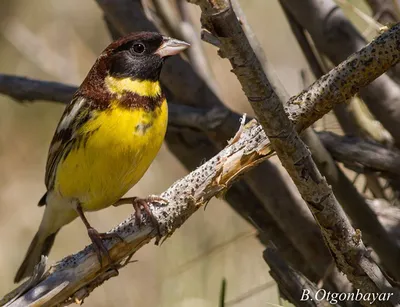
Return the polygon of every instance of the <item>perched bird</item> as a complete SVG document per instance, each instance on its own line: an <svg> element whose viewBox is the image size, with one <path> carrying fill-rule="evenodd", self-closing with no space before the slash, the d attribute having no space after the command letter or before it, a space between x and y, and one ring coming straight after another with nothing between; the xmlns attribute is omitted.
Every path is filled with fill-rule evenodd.
<svg viewBox="0 0 400 307"><path fill-rule="evenodd" d="M91 226L84 215L84 211L96 211L117 203L125 193L139 181L150 165L161 147L167 128L167 104L159 83L159 76L165 59L186 49L190 44L152 32L140 32L128 35L110 44L98 58L62 115L49 149L45 178L47 192L39 202L39 206L45 206L45 211L39 228L15 277L15 283L32 274L34 267L40 260L41 255L48 255L59 230L79 216L85 225L101 262L101 252L110 258L102 241L108 235L99 233ZM137 214L142 207L149 213L148 203L151 199L131 198Z"/></svg>

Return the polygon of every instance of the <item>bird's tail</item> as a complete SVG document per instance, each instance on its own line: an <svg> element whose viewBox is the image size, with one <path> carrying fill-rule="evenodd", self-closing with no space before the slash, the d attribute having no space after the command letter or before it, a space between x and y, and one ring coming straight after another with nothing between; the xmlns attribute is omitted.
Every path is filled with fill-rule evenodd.
<svg viewBox="0 0 400 307"><path fill-rule="evenodd" d="M23 262L18 270L14 279L14 282L17 283L24 278L32 275L34 268L40 261L42 255L48 255L54 242L57 233L59 229L49 229L49 222L53 219L51 211L47 205L39 229L35 235L27 251ZM39 206L43 206L46 205L47 194L46 192L39 202Z"/></svg>
<svg viewBox="0 0 400 307"><path fill-rule="evenodd" d="M54 242L56 235L58 231L49 235L43 234L40 229L39 230L34 237L25 256L24 260L17 272L14 281L16 284L24 278L32 275L35 265L38 264L41 258L41 255L48 255Z"/></svg>

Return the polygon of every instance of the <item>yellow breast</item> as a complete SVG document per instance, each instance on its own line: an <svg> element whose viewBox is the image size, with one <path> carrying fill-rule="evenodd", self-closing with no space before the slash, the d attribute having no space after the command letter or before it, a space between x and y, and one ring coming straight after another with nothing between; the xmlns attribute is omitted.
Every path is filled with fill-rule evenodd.
<svg viewBox="0 0 400 307"><path fill-rule="evenodd" d="M88 211L101 209L111 205L125 194L144 174L154 159L162 144L167 128L167 104L165 98L161 105L153 111L146 111L141 108L129 109L118 107L117 102L108 110L97 112L94 116L82 129L81 134L89 136L78 149L71 151L65 159L58 165L55 187L63 197L70 197L77 198L81 201L83 209Z"/></svg>

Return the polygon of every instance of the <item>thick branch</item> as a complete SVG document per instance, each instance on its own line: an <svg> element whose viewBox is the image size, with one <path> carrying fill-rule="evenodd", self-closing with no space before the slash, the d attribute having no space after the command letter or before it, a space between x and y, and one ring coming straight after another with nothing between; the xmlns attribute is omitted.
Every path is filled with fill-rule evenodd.
<svg viewBox="0 0 400 307"><path fill-rule="evenodd" d="M335 160L343 163L348 167L359 172L382 172L384 176L395 177L400 176L400 152L395 149L389 149L378 143L352 136L340 136L330 132L320 132L318 134L324 145L331 154Z"/></svg>
<svg viewBox="0 0 400 307"><path fill-rule="evenodd" d="M386 291L388 285L387 281L382 283L384 279L378 266L363 254L366 250L361 238L353 228L324 178L322 177L314 163L308 150L295 131L289 119L285 113L282 104L262 69L261 65L251 47L235 14L228 1L222 0L210 2L205 0L198 1L202 11L202 25L219 39L221 43L219 54L229 60L238 79L264 130L270 138L271 144L276 151L282 163L292 178L317 221L329 246L335 257L336 263L354 285L364 293L372 291Z"/></svg>
<svg viewBox="0 0 400 307"><path fill-rule="evenodd" d="M76 87L56 82L48 82L30 79L29 78L0 74L0 93L11 97L19 101L25 102L26 101L42 100L49 101L55 101L65 103L69 102L77 88Z"/></svg>

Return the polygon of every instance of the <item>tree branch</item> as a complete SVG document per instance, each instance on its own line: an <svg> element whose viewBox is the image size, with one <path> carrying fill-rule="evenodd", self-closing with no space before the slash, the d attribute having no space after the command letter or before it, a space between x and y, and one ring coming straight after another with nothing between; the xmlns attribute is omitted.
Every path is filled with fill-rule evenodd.
<svg viewBox="0 0 400 307"><path fill-rule="evenodd" d="M322 142L328 151L330 152L334 159L345 164L349 168L358 172L382 172L382 175L388 177L396 177L400 176L400 152L395 149L389 149L378 143L352 136L340 136L330 132L319 132L318 134Z"/></svg>
<svg viewBox="0 0 400 307"><path fill-rule="evenodd" d="M359 228L362 232L363 238L374 250L379 257L380 262L390 274L396 277L399 276L399 270L398 259L400 259L400 246L397 242L396 238L389 233L379 221L376 214L368 205L366 199L362 196L344 173L336 164L321 141L315 133L310 133L308 128L303 135L306 144L310 147L313 158L324 176L326 177L342 207L348 215L355 227Z"/></svg>
<svg viewBox="0 0 400 307"><path fill-rule="evenodd" d="M365 2L369 5L372 11L374 19L380 23L386 26L397 23L400 19L400 3L396 0L366 0ZM400 65L395 65L392 69L387 72L399 85L400 83Z"/></svg>
<svg viewBox="0 0 400 307"><path fill-rule="evenodd" d="M73 95L77 88L77 87L56 82L42 81L9 75L0 74L0 94L7 95L18 101L22 102L40 100L58 102L66 103L70 102Z"/></svg>
<svg viewBox="0 0 400 307"><path fill-rule="evenodd" d="M356 52L365 46L366 41L349 20L345 16L342 11L333 0L306 0L302 1L292 0L279 0L311 36L318 50L327 56L334 65L338 65L353 53ZM367 86L360 90L360 95L363 99L368 107L374 115L392 135L396 143L400 143L400 131L397 126L400 121L400 86L385 74ZM391 46L391 48L399 48L396 46Z"/></svg>
<svg viewBox="0 0 400 307"><path fill-rule="evenodd" d="M310 153L295 131L293 124L286 115L282 104L263 71L261 65L249 43L237 18L228 0L206 1L196 1L202 10L202 25L221 41L219 55L229 60L237 77L265 132L270 138L271 144L276 151L282 163L290 175L320 226L329 247L335 256L336 264L354 285L364 293L375 291L386 291L389 284L384 278L378 266L366 256L366 250L361 238L353 228L324 178L320 174L311 157ZM290 108L294 103L288 102L286 111L291 115Z"/></svg>

